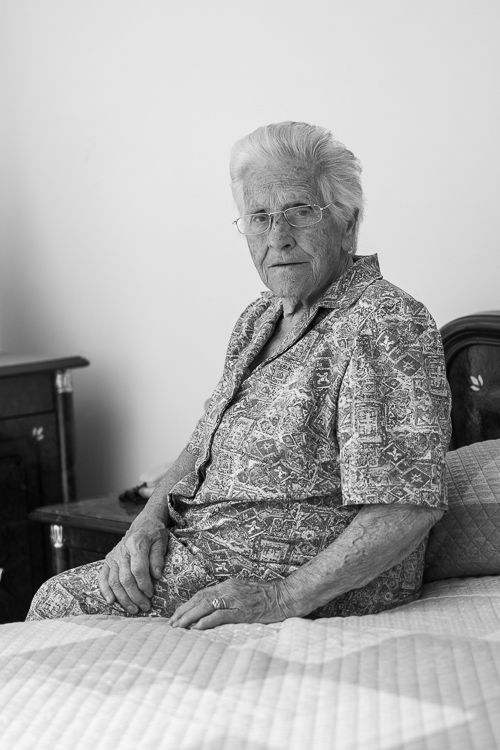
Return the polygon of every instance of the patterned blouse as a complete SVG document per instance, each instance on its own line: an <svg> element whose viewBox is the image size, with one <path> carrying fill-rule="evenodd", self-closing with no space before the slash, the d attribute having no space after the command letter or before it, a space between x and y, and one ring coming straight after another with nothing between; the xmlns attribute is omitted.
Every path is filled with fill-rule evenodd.
<svg viewBox="0 0 500 750"><path fill-rule="evenodd" d="M329 287L300 326L284 340L279 350L252 370L251 363L268 340L282 314L282 300L267 291L247 307L238 320L230 338L223 374L190 440L188 450L196 456L195 470L175 485L169 497L169 510L175 522L173 557L181 547L184 568L187 557L203 568L206 581L216 582L231 577L270 579L286 576L330 544L344 531L363 505L374 503L411 504L445 508L444 461L449 439L450 400L440 335L430 314L422 304L381 277L377 256L355 256L354 265ZM311 616L362 614L389 608L417 598L421 587L425 541L402 562L362 588L343 594Z"/></svg>

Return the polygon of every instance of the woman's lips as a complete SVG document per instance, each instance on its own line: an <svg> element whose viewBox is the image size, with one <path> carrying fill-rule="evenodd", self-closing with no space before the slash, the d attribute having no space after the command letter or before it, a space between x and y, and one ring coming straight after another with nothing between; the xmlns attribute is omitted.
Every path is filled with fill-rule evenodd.
<svg viewBox="0 0 500 750"><path fill-rule="evenodd" d="M290 266L301 265L305 263L303 262L290 262L288 263L279 263L273 264L269 267L286 267Z"/></svg>

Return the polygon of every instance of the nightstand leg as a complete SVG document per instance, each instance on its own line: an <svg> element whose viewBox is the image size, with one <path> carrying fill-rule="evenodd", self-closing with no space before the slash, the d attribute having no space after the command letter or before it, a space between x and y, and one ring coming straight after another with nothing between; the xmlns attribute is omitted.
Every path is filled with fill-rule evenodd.
<svg viewBox="0 0 500 750"><path fill-rule="evenodd" d="M63 502L68 502L75 499L74 454L74 441L73 426L74 422L73 411L73 390L71 372L67 370L61 370L56 373L55 383L56 407L61 473L61 492Z"/></svg>
<svg viewBox="0 0 500 750"><path fill-rule="evenodd" d="M54 576L68 569L67 562L66 548L64 542L64 530L62 525L56 524L50 524L50 531L51 556L52 566L52 572Z"/></svg>

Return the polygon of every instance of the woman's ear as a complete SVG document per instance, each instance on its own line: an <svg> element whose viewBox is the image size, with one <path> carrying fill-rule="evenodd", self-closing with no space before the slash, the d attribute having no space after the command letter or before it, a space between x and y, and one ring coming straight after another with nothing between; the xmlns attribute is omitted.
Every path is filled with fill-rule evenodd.
<svg viewBox="0 0 500 750"><path fill-rule="evenodd" d="M359 209L356 208L354 211L353 216L347 225L345 234L347 237L351 237L355 235L358 222L359 214Z"/></svg>
<svg viewBox="0 0 500 750"><path fill-rule="evenodd" d="M351 219L348 223L346 227L342 244L344 250L350 255L354 255L355 249L358 225L359 211L358 209L355 209L353 215Z"/></svg>

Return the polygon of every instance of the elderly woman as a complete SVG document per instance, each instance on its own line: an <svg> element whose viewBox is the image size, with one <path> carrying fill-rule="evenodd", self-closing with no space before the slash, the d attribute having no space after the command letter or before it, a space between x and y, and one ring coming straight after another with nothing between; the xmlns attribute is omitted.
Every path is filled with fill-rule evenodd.
<svg viewBox="0 0 500 750"><path fill-rule="evenodd" d="M257 129L234 146L230 166L233 192L240 214L234 225L246 238L252 259L267 290L244 310L231 334L222 376L190 440L127 533L102 563L88 564L46 581L35 597L28 618L45 618L88 613L167 616L173 626L205 629L224 623L247 622L271 623L290 617L346 616L373 613L409 602L420 596L427 533L445 510L444 460L449 438L449 397L440 338L432 317L421 303L382 278L376 256L355 256L357 232L362 211L361 169L355 157L324 128L289 121Z"/></svg>

